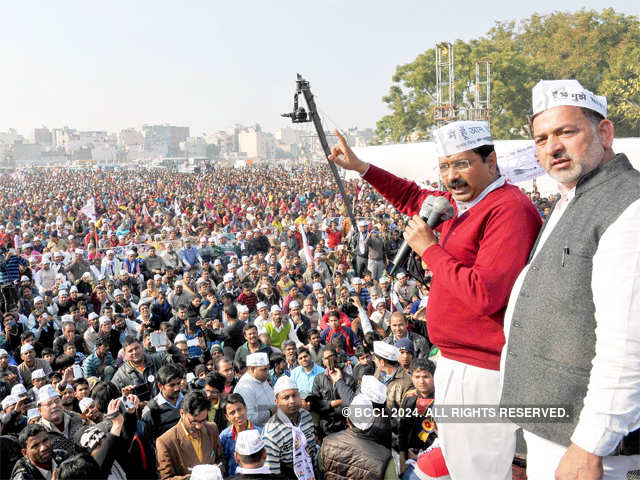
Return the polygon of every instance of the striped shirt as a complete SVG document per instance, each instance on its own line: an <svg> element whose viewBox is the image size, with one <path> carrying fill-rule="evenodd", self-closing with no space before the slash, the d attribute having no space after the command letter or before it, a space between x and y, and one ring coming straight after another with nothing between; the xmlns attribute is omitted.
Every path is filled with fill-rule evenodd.
<svg viewBox="0 0 640 480"><path fill-rule="evenodd" d="M281 474L281 462L292 468L293 461L293 449L292 432L291 428L282 422L276 414L271 417L264 427L263 435L267 456L265 464L273 474ZM307 451L314 462L317 454L317 446L315 442L315 433L313 421L311 415L307 410L300 409L300 424L298 425L302 430L307 441Z"/></svg>

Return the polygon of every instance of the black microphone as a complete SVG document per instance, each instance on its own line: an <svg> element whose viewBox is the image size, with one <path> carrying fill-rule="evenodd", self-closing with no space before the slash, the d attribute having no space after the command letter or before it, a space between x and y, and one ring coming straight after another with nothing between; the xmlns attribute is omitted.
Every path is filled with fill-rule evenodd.
<svg viewBox="0 0 640 480"><path fill-rule="evenodd" d="M455 213L454 208L446 198L442 196L428 196L424 201L420 210L419 215L427 224L433 230L443 222L452 218ZM405 240L399 249L393 261L393 266L388 275L394 275L397 269L405 265L408 257L412 249Z"/></svg>

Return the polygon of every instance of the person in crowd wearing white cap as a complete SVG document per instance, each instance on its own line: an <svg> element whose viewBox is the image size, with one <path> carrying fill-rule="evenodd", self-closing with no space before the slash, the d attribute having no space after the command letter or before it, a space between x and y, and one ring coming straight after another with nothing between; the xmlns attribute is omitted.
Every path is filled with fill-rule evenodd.
<svg viewBox="0 0 640 480"><path fill-rule="evenodd" d="M267 335L265 327L269 320L269 305L261 300L256 306L257 314L258 314L254 319L254 323L258 329L259 335ZM267 284L270 282L266 282Z"/></svg>
<svg viewBox="0 0 640 480"><path fill-rule="evenodd" d="M502 325L508 297L516 277L526 262L528 253L540 229L541 219L534 205L517 187L507 184L499 169L488 122L460 121L444 125L434 132L440 173L447 192L427 190L358 159L340 134L338 145L334 146L330 159L344 168L356 171L402 213L412 216L403 234L414 253L418 254L433 273L433 278L427 312L429 338L440 350L442 355L436 375L436 404L494 404L498 402L500 389L500 353L504 344ZM443 423L440 434L444 455L454 478L482 477L499 480L510 478L515 444L515 432L509 424ZM443 196L454 205L455 218L444 222L439 228L441 244L432 230L418 214L426 197ZM490 447L486 442L487 436L496 439ZM455 227L457 235L449 235Z"/></svg>
<svg viewBox="0 0 640 480"><path fill-rule="evenodd" d="M103 417L102 413L95 402L91 397L86 397L79 401L79 406L82 417L91 424L97 424L102 421Z"/></svg>
<svg viewBox="0 0 640 480"><path fill-rule="evenodd" d="M299 389L289 376L281 376L274 386L274 390L277 409L275 413L264 426L263 436L267 454L266 465L272 473L282 474L300 480L315 480L315 460L318 448L315 439L315 430L311 414L301 407L301 399Z"/></svg>
<svg viewBox="0 0 640 480"><path fill-rule="evenodd" d="M115 256L115 251L110 249L106 251L106 256L103 258L101 268L101 274L107 278L113 280L119 278L120 272L122 268L122 264L120 260Z"/></svg>
<svg viewBox="0 0 640 480"><path fill-rule="evenodd" d="M235 475L238 464L236 461L234 453L240 433L249 430L256 430L258 439L262 433L262 428L253 424L248 418L246 405L242 396L236 393L232 393L226 399L224 406L226 419L230 424L219 434L227 462L227 471L230 476Z"/></svg>
<svg viewBox="0 0 640 480"><path fill-rule="evenodd" d="M238 465L236 469L237 474L228 478L231 480L284 480L286 477L280 474L271 473L268 467L265 463L267 456L264 440L256 430L245 430L238 434L234 450L231 454L233 458L234 463Z"/></svg>
<svg viewBox="0 0 640 480"><path fill-rule="evenodd" d="M514 420L523 427L527 448L527 475L529 479L548 478L626 478L626 472L640 468L640 405L637 400L640 390L640 351L634 347L640 340L640 287L636 280L640 272L640 174L623 154L613 152L614 125L607 117L607 98L592 93L575 80L542 80L533 89L533 133L538 161L558 184L562 196L553 209L534 246L528 263L514 286L505 319L505 335L508 340L502 353L503 387L501 403L506 405L537 404L572 406L570 421L561 423L532 423L522 418ZM549 343L543 357L537 349L541 342Z"/></svg>
<svg viewBox="0 0 640 480"><path fill-rule="evenodd" d="M56 273L51 267L51 261L48 255L43 256L42 265L38 271L34 273L33 278L35 284L38 291L39 295L44 295L44 291L50 291L54 287L55 283L55 279Z"/></svg>
<svg viewBox="0 0 640 480"><path fill-rule="evenodd" d="M266 323L264 328L270 339L270 344L277 349L281 349L284 341L288 339L295 342L294 334L291 323L287 320L283 321L281 308L277 305L272 305L270 311L270 321Z"/></svg>
<svg viewBox="0 0 640 480"><path fill-rule="evenodd" d="M174 284L173 289L169 293L167 297L168 302L171 307L173 314L176 315L178 307L181 306L187 307L191 301L192 295L187 292L183 290L183 284L181 280L177 280Z"/></svg>
<svg viewBox="0 0 640 480"><path fill-rule="evenodd" d="M404 272L399 272L396 276L396 280L393 285L392 289L395 294L393 298L395 301L395 308L402 311L410 305L417 296L418 292L417 288L413 282L409 282L409 276Z"/></svg>
<svg viewBox="0 0 640 480"><path fill-rule="evenodd" d="M51 367L47 361L40 358L36 358L36 352L34 346L30 343L24 343L20 348L20 356L23 361L18 367L18 369L22 378L22 382L27 389L32 388L31 373L38 369L43 369L48 376L52 371Z"/></svg>
<svg viewBox="0 0 640 480"><path fill-rule="evenodd" d="M308 341L309 332L312 328L310 319L301 313L301 306L299 302L294 300L289 305L289 311L288 320L292 327L292 332L296 339L295 342L297 347L305 345Z"/></svg>
<svg viewBox="0 0 640 480"><path fill-rule="evenodd" d="M351 480L382 480L398 478L394 460L392 456L391 449L376 442L368 433L374 424L375 417L373 403L364 394L358 394L353 399L347 410L347 429L328 435L323 441L319 456L319 465L326 479L341 478L347 478Z"/></svg>
<svg viewBox="0 0 640 480"><path fill-rule="evenodd" d="M43 369L37 369L32 372L32 387L28 393L30 398L37 400L37 393L41 387L47 384L48 378Z"/></svg>
<svg viewBox="0 0 640 480"><path fill-rule="evenodd" d="M376 366L376 370L375 377L386 385L387 389L387 400L386 407L391 410L399 408L406 392L411 388L412 384L409 374L399 363L399 350L396 346L380 341L375 341L373 345L374 349L374 355Z"/></svg>
<svg viewBox="0 0 640 480"><path fill-rule="evenodd" d="M93 352L95 349L95 342L99 334L100 327L99 326L99 320L100 316L94 312L90 312L87 318L88 328L84 331L83 337L85 344L85 348L87 352Z"/></svg>
<svg viewBox="0 0 640 480"><path fill-rule="evenodd" d="M369 223L365 218L357 221L357 229L353 229L347 239L349 245L349 249L355 254L354 263L355 272L356 276L361 277L367 268L368 258L368 242L370 238L370 233L368 230Z"/></svg>
<svg viewBox="0 0 640 480"><path fill-rule="evenodd" d="M66 274L72 282L79 280L85 272L90 273L90 265L84 258L84 251L81 249L75 249L74 251L73 260L66 266L61 271Z"/></svg>
<svg viewBox="0 0 640 480"><path fill-rule="evenodd" d="M240 347L236 349L233 362L242 367L246 366L246 362L247 356L254 353L263 352L269 357L272 355L272 350L270 346L262 341L259 336L257 324L248 324L243 327L243 334L245 341ZM264 309L266 310L266 305Z"/></svg>
<svg viewBox="0 0 640 480"><path fill-rule="evenodd" d="M47 431L64 436L67 439L72 439L78 430L84 426L84 421L80 415L64 408L62 402L60 395L54 386L47 384L38 391L38 398L37 402L41 413L41 419L39 423L45 427Z"/></svg>
<svg viewBox="0 0 640 480"><path fill-rule="evenodd" d="M11 476L11 480L51 480L53 473L56 469L69 455L65 450L53 448L51 440L47 432L43 426L39 424L30 424L20 434L18 439L23 457L19 459L14 466Z"/></svg>
<svg viewBox="0 0 640 480"><path fill-rule="evenodd" d="M0 416L0 432L4 435L17 435L27 426L28 422L26 415L29 401L29 397L25 395L19 395L12 390L11 394L2 399L1 408L2 406L2 413ZM21 386L24 390L24 385L18 384L13 387Z"/></svg>
<svg viewBox="0 0 640 480"><path fill-rule="evenodd" d="M247 355L246 360L247 371L239 380L234 390L234 393L239 393L245 401L248 411L248 417L254 424L263 427L272 414L276 411L274 391L268 382L269 368L269 358L266 352L258 352Z"/></svg>
<svg viewBox="0 0 640 480"><path fill-rule="evenodd" d="M27 421L29 425L33 424L38 423L41 417L41 416L40 412L38 408L30 408L27 412Z"/></svg>
<svg viewBox="0 0 640 480"><path fill-rule="evenodd" d="M220 441L218 428L215 423L207 421L210 402L202 391L193 391L185 395L180 408L180 419L178 423L158 438L156 444L159 480L184 478L189 478L190 469L198 465L217 465L222 472L226 471L223 448Z"/></svg>
<svg viewBox="0 0 640 480"><path fill-rule="evenodd" d="M11 385L18 383L22 383L22 379L20 371L16 365L10 365L10 357L8 351L0 348L0 380L6 381Z"/></svg>
<svg viewBox="0 0 640 480"><path fill-rule="evenodd" d="M95 459L102 470L107 472L108 479L117 480L124 480L128 477L125 469L132 459L128 456L126 448L122 448L121 443L126 445L135 432L127 431L127 424L130 430L135 426L135 415L139 402L138 398L134 395L127 395L128 407L122 405L123 398L112 399L107 406L106 418L110 420L110 428L108 432L92 425L86 427L75 436L76 442L89 452Z"/></svg>

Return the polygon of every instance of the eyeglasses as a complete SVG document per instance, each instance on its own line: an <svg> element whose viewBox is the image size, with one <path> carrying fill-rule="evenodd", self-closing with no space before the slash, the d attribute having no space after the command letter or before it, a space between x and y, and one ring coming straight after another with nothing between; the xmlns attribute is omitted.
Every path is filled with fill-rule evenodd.
<svg viewBox="0 0 640 480"><path fill-rule="evenodd" d="M457 160L451 163L443 163L439 164L439 170L441 174L446 174L451 168L455 171L463 171L470 168L471 164L470 160L463 159L465 160Z"/></svg>

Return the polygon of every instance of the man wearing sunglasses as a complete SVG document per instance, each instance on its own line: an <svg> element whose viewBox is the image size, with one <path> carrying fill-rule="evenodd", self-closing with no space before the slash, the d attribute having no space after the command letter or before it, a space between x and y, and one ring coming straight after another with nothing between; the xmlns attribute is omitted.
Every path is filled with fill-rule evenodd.
<svg viewBox="0 0 640 480"><path fill-rule="evenodd" d="M454 404L467 406L497 404L500 399L500 353L505 341L502 327L505 310L513 283L525 263L541 224L540 216L532 203L518 188L506 183L499 170L488 122L460 121L445 125L435 132L439 172L447 191L427 190L359 159L337 131L339 142L333 149L330 159L343 168L356 171L398 209L412 217L404 231L404 239L434 274L426 314L429 337L442 354L435 377L435 400L438 405ZM502 480L511 479L511 465L515 449L515 429L506 424L492 423L443 423L438 423L440 443L452 478L477 478ZM428 196L443 196L453 204L456 215L437 228L439 238L417 213Z"/></svg>

